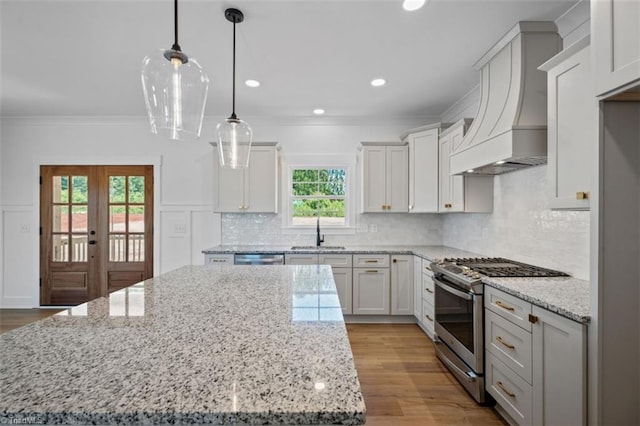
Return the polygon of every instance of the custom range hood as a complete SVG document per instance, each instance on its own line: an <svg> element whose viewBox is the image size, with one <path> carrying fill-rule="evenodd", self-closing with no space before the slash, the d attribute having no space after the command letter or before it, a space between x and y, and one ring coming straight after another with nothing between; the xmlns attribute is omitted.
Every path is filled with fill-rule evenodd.
<svg viewBox="0 0 640 426"><path fill-rule="evenodd" d="M477 116L462 141L455 147L450 157L450 174L477 175L496 175L530 166L547 163L547 85L546 74L536 68L561 50L561 39L553 22L519 22L473 66L481 72L481 98Z"/></svg>

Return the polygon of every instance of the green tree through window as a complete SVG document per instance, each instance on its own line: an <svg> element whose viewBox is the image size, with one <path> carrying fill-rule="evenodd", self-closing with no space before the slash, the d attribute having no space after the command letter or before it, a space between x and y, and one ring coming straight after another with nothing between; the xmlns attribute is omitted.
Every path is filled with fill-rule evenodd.
<svg viewBox="0 0 640 426"><path fill-rule="evenodd" d="M316 218L320 216L322 225L345 225L345 198L346 170L339 168L314 168L310 169L293 169L291 194L292 206L292 225L315 225Z"/></svg>

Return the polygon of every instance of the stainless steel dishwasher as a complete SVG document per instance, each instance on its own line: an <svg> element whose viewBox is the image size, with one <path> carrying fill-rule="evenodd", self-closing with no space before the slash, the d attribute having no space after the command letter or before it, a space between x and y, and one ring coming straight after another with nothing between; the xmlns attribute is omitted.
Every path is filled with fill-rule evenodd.
<svg viewBox="0 0 640 426"><path fill-rule="evenodd" d="M251 254L234 254L234 265L284 265L284 254L262 253L253 253Z"/></svg>

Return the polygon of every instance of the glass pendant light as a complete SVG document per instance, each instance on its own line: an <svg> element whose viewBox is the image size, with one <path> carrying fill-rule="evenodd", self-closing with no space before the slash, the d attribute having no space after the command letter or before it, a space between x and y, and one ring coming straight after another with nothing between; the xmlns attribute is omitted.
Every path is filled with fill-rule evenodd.
<svg viewBox="0 0 640 426"><path fill-rule="evenodd" d="M220 166L237 169L237 168L248 168L252 136L252 131L249 125L244 121L238 118L235 111L236 55L236 24L242 22L244 18L243 14L239 9L230 8L225 11L225 16L227 20L233 23L233 78L232 101L232 112L231 116L217 126L219 156Z"/></svg>
<svg viewBox="0 0 640 426"><path fill-rule="evenodd" d="M208 90L209 78L196 60L182 52L178 42L178 0L174 0L174 27L175 37L173 46L167 50L159 49L144 58L141 75L145 101L150 123L151 132L157 134L166 134L171 140L195 139L200 136L205 106Z"/></svg>

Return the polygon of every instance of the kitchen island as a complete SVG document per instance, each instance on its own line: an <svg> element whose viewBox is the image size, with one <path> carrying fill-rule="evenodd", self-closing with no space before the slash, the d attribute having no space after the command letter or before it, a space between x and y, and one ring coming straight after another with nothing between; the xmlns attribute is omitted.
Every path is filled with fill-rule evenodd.
<svg viewBox="0 0 640 426"><path fill-rule="evenodd" d="M269 268L245 266L185 266L50 317L0 336L0 423L25 424L309 424L365 424L365 407L330 267L326 266L278 266Z"/></svg>

